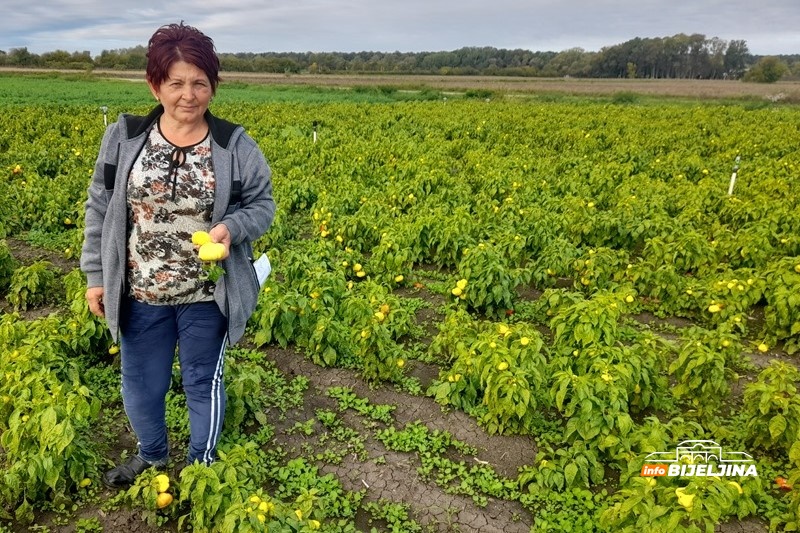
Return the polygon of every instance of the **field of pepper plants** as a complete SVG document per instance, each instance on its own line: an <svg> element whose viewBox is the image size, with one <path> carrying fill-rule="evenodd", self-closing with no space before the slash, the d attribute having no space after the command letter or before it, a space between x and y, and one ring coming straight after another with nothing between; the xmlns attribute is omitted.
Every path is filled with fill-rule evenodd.
<svg viewBox="0 0 800 533"><path fill-rule="evenodd" d="M166 416L176 464L165 474L147 471L130 490L113 493L101 487L100 472L136 446L126 427L119 392L119 354L103 324L90 315L83 298L86 283L77 267L83 231L83 202L104 128L102 100L65 98L66 103L27 102L22 93L0 104L0 399L0 531L118 531L152 531L586 531L631 532L794 531L800 527L800 292L800 108L761 102L640 101L634 97L574 98L430 93L418 101L357 102L343 91L339 101L270 103L264 95L226 100L224 83L211 112L245 125L272 164L278 213L272 228L256 245L274 265L243 344L230 350L226 362L228 409L219 462L179 468L189 429L176 368ZM712 441L726 451L748 453L758 475L642 476L648 454L674 452L683 441ZM113 90L136 94L137 103L108 108L108 117L148 111L147 88L118 81ZM379 493L365 476L349 475L366 466L404 474ZM449 498L446 513L432 513L427 497ZM715 470L691 457L680 466ZM417 417L400 416L413 403Z"/></svg>

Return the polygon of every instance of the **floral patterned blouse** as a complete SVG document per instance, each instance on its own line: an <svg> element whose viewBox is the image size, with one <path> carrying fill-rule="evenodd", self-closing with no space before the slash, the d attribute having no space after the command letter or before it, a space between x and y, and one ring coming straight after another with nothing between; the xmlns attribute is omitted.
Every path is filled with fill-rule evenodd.
<svg viewBox="0 0 800 533"><path fill-rule="evenodd" d="M177 305L213 300L213 283L202 279L204 272L191 240L192 233L199 230L209 231L214 199L215 179L212 165L210 139L208 135L196 145L180 147L169 142L161 133L159 127L154 127L132 168L127 187L129 240L127 257L129 295L138 301L156 305Z"/></svg>

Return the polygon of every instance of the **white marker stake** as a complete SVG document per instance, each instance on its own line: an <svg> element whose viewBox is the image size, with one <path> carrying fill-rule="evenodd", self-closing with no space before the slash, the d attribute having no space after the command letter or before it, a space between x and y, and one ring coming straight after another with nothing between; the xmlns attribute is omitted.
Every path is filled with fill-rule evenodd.
<svg viewBox="0 0 800 533"><path fill-rule="evenodd" d="M735 163L730 181L728 192L729 196L733 194L733 191L737 175L740 160L740 156L736 156Z"/></svg>

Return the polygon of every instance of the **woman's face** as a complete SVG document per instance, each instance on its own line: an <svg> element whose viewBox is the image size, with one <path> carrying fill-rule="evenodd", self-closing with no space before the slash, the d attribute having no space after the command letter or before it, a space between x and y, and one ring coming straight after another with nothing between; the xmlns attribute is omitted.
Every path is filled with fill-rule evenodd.
<svg viewBox="0 0 800 533"><path fill-rule="evenodd" d="M160 101L164 108L166 117L178 123L185 125L195 124L201 121L213 95L212 85L204 71L192 64L182 61L177 61L170 66L166 80L158 86L149 83L152 94Z"/></svg>

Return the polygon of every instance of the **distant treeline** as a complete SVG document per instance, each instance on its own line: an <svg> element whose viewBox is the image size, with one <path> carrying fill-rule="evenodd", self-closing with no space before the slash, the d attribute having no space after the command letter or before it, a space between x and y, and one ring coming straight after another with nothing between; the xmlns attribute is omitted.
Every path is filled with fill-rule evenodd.
<svg viewBox="0 0 800 533"><path fill-rule="evenodd" d="M767 67L767 79L756 81L775 81L783 77L800 78L800 55L763 57L751 55L744 40L726 41L715 37L710 39L701 34L679 34L670 37L656 38L637 38L593 52L577 48L559 52L536 52L520 49L511 50L488 47L467 47L452 51L428 52L309 52L219 53L223 71L234 72L297 73L360 73L523 76L531 77L656 78L711 79L741 79L755 66L760 74ZM89 52L71 53L59 50L37 55L22 47L0 52L0 66L89 69L96 68L127 70L143 70L146 64L146 47L138 46L133 48L104 51L94 59Z"/></svg>

